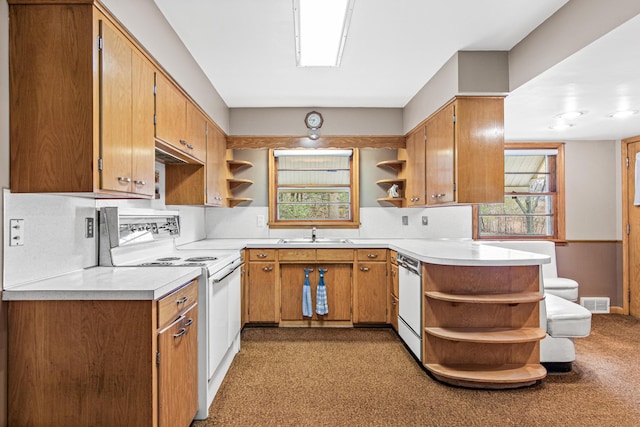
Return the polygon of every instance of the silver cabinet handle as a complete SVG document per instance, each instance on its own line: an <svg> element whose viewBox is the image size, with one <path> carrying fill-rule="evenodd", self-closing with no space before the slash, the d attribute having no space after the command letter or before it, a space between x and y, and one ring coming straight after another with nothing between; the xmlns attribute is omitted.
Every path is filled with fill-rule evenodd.
<svg viewBox="0 0 640 427"><path fill-rule="evenodd" d="M264 266L263 271L268 272L272 271L274 269L271 267L265 267Z"/></svg>
<svg viewBox="0 0 640 427"><path fill-rule="evenodd" d="M440 198L445 196L447 194L443 193L437 193L439 194L435 194L430 197L432 198Z"/></svg>
<svg viewBox="0 0 640 427"><path fill-rule="evenodd" d="M134 184L137 186L142 186L146 185L146 181L136 180L134 180Z"/></svg>
<svg viewBox="0 0 640 427"><path fill-rule="evenodd" d="M117 178L119 182L124 183L129 183L131 182L131 178L125 177L119 177Z"/></svg>
<svg viewBox="0 0 640 427"><path fill-rule="evenodd" d="M187 328L192 325L193 321L192 317L191 319L190 317L185 324L184 327Z"/></svg>
<svg viewBox="0 0 640 427"><path fill-rule="evenodd" d="M368 267L360 267L360 270L364 272L366 272L370 270Z"/></svg>
<svg viewBox="0 0 640 427"><path fill-rule="evenodd" d="M378 255L376 254L368 254L367 257L370 258L377 258Z"/></svg>
<svg viewBox="0 0 640 427"><path fill-rule="evenodd" d="M180 337L186 333L186 328L181 328L178 333L173 335L173 338L176 339Z"/></svg>
<svg viewBox="0 0 640 427"><path fill-rule="evenodd" d="M180 144L181 144L185 146L187 145L187 142L183 139L181 139L179 140Z"/></svg>
<svg viewBox="0 0 640 427"><path fill-rule="evenodd" d="M257 256L259 258L263 258L267 257L267 254L265 253L258 253Z"/></svg>
<svg viewBox="0 0 640 427"><path fill-rule="evenodd" d="M176 301L177 306L178 305L183 304L189 299L188 296L184 296L184 297Z"/></svg>

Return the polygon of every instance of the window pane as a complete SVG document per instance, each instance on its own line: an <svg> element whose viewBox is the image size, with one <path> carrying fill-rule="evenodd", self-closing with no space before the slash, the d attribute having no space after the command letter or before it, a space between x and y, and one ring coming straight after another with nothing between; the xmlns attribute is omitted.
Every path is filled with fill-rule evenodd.
<svg viewBox="0 0 640 427"><path fill-rule="evenodd" d="M315 170L311 171L303 170L278 170L278 185L350 185L350 170Z"/></svg>
<svg viewBox="0 0 640 427"><path fill-rule="evenodd" d="M337 188L315 189L278 188L278 219L283 220L351 220L350 197L350 188L341 189Z"/></svg>
<svg viewBox="0 0 640 427"><path fill-rule="evenodd" d="M505 173L505 193L510 193L514 192L518 193L527 192L531 193L540 192L549 192L549 174L543 173Z"/></svg>
<svg viewBox="0 0 640 427"><path fill-rule="evenodd" d="M485 204L480 206L479 225L479 232L481 236L507 236L511 235L534 236L554 236L552 196L513 195L505 197L505 204Z"/></svg>

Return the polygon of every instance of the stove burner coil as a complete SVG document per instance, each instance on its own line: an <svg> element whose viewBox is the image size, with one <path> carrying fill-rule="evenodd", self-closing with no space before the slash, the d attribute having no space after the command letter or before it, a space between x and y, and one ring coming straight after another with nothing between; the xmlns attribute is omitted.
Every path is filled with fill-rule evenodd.
<svg viewBox="0 0 640 427"><path fill-rule="evenodd" d="M175 261L180 259L180 257L162 257L164 258L159 258L155 261Z"/></svg>
<svg viewBox="0 0 640 427"><path fill-rule="evenodd" d="M211 256L203 256L199 257L193 257L185 259L184 261L189 262L197 262L212 261L217 259L217 257Z"/></svg>

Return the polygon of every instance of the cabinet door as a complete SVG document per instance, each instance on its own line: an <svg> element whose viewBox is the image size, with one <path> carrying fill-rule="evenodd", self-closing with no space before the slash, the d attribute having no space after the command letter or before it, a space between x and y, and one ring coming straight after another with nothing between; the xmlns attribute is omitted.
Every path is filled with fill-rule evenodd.
<svg viewBox="0 0 640 427"><path fill-rule="evenodd" d="M104 20L100 20L100 30L103 42L101 53L100 86L101 118L101 156L102 160L101 183L101 188L105 190L131 192L132 186L132 164L131 160L132 144L132 49L129 43L116 29L112 27Z"/></svg>
<svg viewBox="0 0 640 427"><path fill-rule="evenodd" d="M397 332L398 330L398 326L399 304L399 300L396 296L391 296L390 307L390 323L393 329Z"/></svg>
<svg viewBox="0 0 640 427"><path fill-rule="evenodd" d="M387 288L386 263L380 262L372 262L370 263L358 263L357 280L356 317L353 322L362 323L387 323L387 310L388 292Z"/></svg>
<svg viewBox="0 0 640 427"><path fill-rule="evenodd" d="M154 118L155 110L153 90L155 75L155 71L151 64L134 50L132 57L132 91L133 95L132 104L132 192L149 196L154 196L155 159L154 140Z"/></svg>
<svg viewBox="0 0 640 427"><path fill-rule="evenodd" d="M426 127L426 135L427 139L426 148L426 203L430 205L455 202L454 191L454 105L450 104L444 108L428 121Z"/></svg>
<svg viewBox="0 0 640 427"><path fill-rule="evenodd" d="M317 283L316 267L297 264L283 264L280 266L281 274L281 320L285 321L290 320L295 320L312 319L308 317L303 317L302 310L302 298L303 286L305 278L305 268L312 268L313 270L309 275L313 304L313 319L317 318L315 311L315 295Z"/></svg>
<svg viewBox="0 0 640 427"><path fill-rule="evenodd" d="M407 202L407 206L422 206L426 204L425 199L425 131L423 126L408 136L407 141L407 189L406 194Z"/></svg>
<svg viewBox="0 0 640 427"><path fill-rule="evenodd" d="M184 140L186 131L186 109L187 101L184 95L170 82L162 75L158 73L156 80L156 121L155 136L181 150L185 152L185 146L179 141Z"/></svg>
<svg viewBox="0 0 640 427"><path fill-rule="evenodd" d="M249 322L279 322L279 305L277 304L276 287L276 263L251 263L249 267Z"/></svg>
<svg viewBox="0 0 640 427"><path fill-rule="evenodd" d="M207 121L205 117L191 102L187 101L186 110L186 135L182 138L185 138L187 150L186 151L194 157L202 161L206 161L206 147L207 143L206 139L207 125Z"/></svg>
<svg viewBox="0 0 640 427"><path fill-rule="evenodd" d="M158 393L159 427L189 426L198 410L197 379L197 303L168 327L158 334L159 363L158 368Z"/></svg>
<svg viewBox="0 0 640 427"><path fill-rule="evenodd" d="M226 141L223 133L216 127L212 123L208 123L207 142L206 158L207 196L207 204L221 206L225 205L225 201L226 193L225 189L226 185L226 169L225 165L226 155Z"/></svg>
<svg viewBox="0 0 640 427"><path fill-rule="evenodd" d="M324 276L324 280L327 292L328 310L328 314L320 317L325 320L342 321L351 321L351 317L352 285L352 264L331 264L318 267L325 270ZM315 303L315 292L312 299Z"/></svg>

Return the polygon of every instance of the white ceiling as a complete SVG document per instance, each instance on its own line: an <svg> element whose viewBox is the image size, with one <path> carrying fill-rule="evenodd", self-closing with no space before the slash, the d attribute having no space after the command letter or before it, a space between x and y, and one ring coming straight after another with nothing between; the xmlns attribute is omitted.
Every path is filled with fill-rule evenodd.
<svg viewBox="0 0 640 427"><path fill-rule="evenodd" d="M154 0L229 107L370 107L403 108L457 50L509 50L569 0L356 0L341 68L296 68L292 0ZM513 91L505 100L505 138L511 140L618 139L640 134L640 114L628 119L611 119L606 115L622 108L640 108L640 51L633 44L640 34L640 17L637 17ZM574 127L561 132L549 129L556 115L569 109L583 110L588 113L572 121Z"/></svg>

